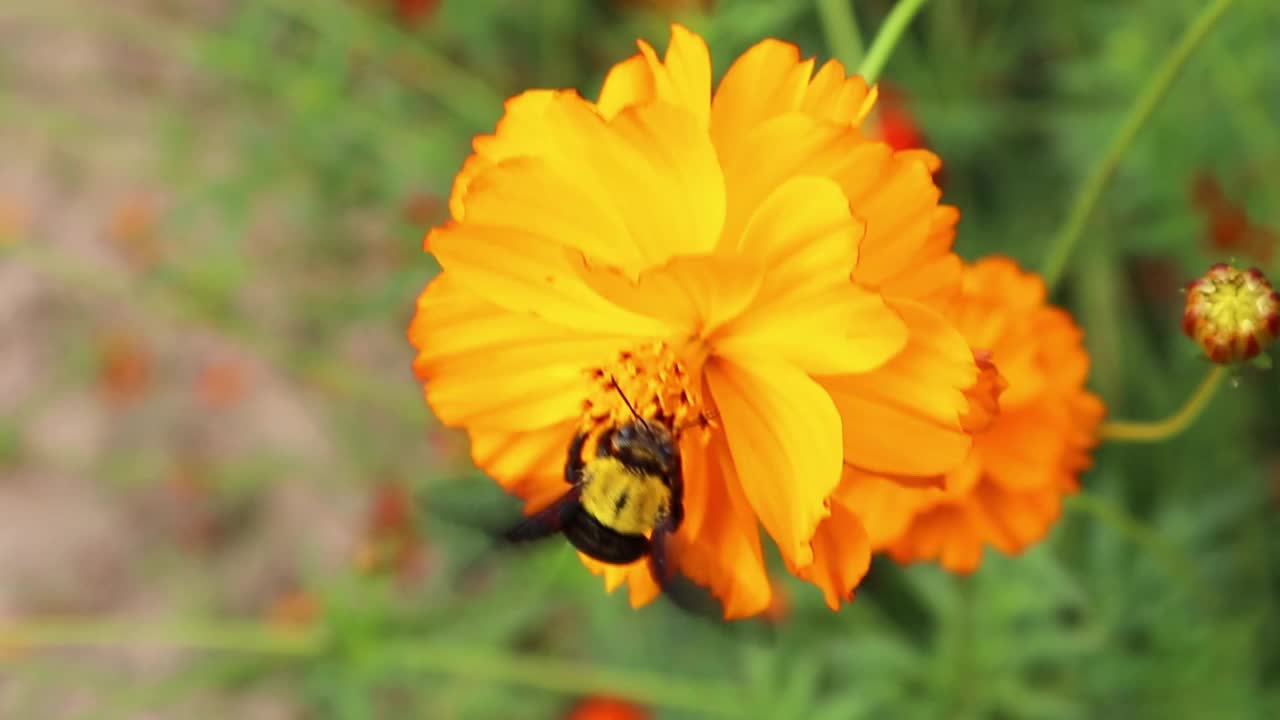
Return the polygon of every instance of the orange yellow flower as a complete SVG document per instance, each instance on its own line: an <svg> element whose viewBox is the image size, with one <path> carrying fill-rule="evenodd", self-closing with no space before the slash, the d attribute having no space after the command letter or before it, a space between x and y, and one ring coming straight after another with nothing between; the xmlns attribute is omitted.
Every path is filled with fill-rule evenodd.
<svg viewBox="0 0 1280 720"><path fill-rule="evenodd" d="M451 221L429 233L425 243L444 269L421 295L409 334L428 402L444 424L468 430L474 461L535 512L563 494L566 448L578 430L596 431L629 415L601 378L617 379L640 414L677 425L714 416L712 427L682 434L685 519L673 541L679 570L716 593L730 618L764 613L772 600L758 533L762 524L794 573L819 585L833 607L849 596L868 568L871 547L854 509L842 499L846 465L911 483L927 482L963 462L973 441L964 426L980 371L965 340L939 311L959 293L960 263L950 249L958 212L942 205L931 175L940 162L928 151L896 152L859 129L876 95L834 60L818 70L791 44L766 39L735 61L713 91L710 57L703 39L677 25L662 59L647 43L608 73L596 103L568 91L531 90L510 100L494 134L477 137L450 195ZM658 593L645 562L610 567L583 557L611 590L628 581L633 605L645 604Z"/></svg>
<svg viewBox="0 0 1280 720"><path fill-rule="evenodd" d="M1280 335L1280 293L1275 291L1263 273L1257 268L1242 271L1223 262L1211 267L1206 275L1192 282L1187 289L1183 328L1185 333L1199 344L1209 359L1216 363L1225 364L1251 359L1257 356Z"/></svg>
<svg viewBox="0 0 1280 720"><path fill-rule="evenodd" d="M952 307L950 316L983 358L993 358L1000 373L984 372L984 381L1000 388L999 411L975 437L975 443L963 465L945 476L943 488L907 488L868 473L852 473L856 480L848 487L850 504L858 509L876 550L886 550L899 562L934 559L953 572L970 572L979 566L984 544L1013 555L1043 537L1059 516L1061 497L1077 489L1076 476L1090 465L1089 449L1096 443L1097 429L1105 410L1100 400L1084 388L1090 359L1082 345L1082 333L1066 311L1047 305L1045 287L1039 276L1021 271L1012 260L997 257L985 259L965 270L962 296Z"/></svg>

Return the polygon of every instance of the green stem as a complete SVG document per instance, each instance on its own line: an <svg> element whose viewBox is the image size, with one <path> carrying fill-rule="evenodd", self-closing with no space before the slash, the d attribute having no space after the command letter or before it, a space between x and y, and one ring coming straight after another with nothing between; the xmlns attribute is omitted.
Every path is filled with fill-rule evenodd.
<svg viewBox="0 0 1280 720"><path fill-rule="evenodd" d="M1201 413L1213 397L1228 373L1226 366L1215 365L1180 409L1171 415L1158 421L1147 422L1125 421L1109 421L1102 424L1099 431L1100 437L1106 440L1124 442L1160 442L1174 437L1186 430Z"/></svg>
<svg viewBox="0 0 1280 720"><path fill-rule="evenodd" d="M496 682L571 695L607 694L650 705L686 710L717 717L743 717L741 688L648 672L611 669L592 664L529 654L517 655L482 649L469 644L402 642L381 643L367 650L366 660L384 667ZM245 653L301 659L315 657L330 645L331 636L321 629L281 627L255 621L211 621L162 624L88 618L49 618L0 623L0 650L21 651L75 647L108 648L164 647L209 652Z"/></svg>
<svg viewBox="0 0 1280 720"><path fill-rule="evenodd" d="M978 610L977 587L978 577L954 577L957 591L957 604L953 685L951 689L952 711L949 716L955 718L970 717L973 713L977 688L975 661L975 649L979 634L976 627Z"/></svg>
<svg viewBox="0 0 1280 720"><path fill-rule="evenodd" d="M1042 275L1047 286L1051 292L1061 280L1071 255L1080 238L1107 184L1118 168L1120 161L1131 145L1194 52L1228 9L1234 0L1215 0L1204 7L1188 26L1178 43L1171 51L1135 100L1126 117L1105 151L1078 190L1066 220L1052 241L1042 266Z"/></svg>
<svg viewBox="0 0 1280 720"><path fill-rule="evenodd" d="M815 0L822 29L826 43L832 55L850 69L857 67L864 57L864 49L856 16L851 7L851 0Z"/></svg>
<svg viewBox="0 0 1280 720"><path fill-rule="evenodd" d="M166 625L140 621L108 620L90 618L43 618L0 622L0 647L23 651L35 648L90 647L154 647L190 649L204 651L290 656L306 656L315 654L324 645L324 635L318 632L251 621L188 622Z"/></svg>
<svg viewBox="0 0 1280 720"><path fill-rule="evenodd" d="M510 655L463 645L447 647L430 644L405 644L381 649L377 654L382 661L402 670L406 669L428 673L460 676L572 695L606 694L639 703L695 712L701 715L738 718L745 715L742 689L647 672L614 670L584 663L559 660L554 658Z"/></svg>
<svg viewBox="0 0 1280 720"><path fill-rule="evenodd" d="M857 72L869 85L874 83L886 64L895 47L911 21L927 0L900 0L889 13L873 41Z"/></svg>

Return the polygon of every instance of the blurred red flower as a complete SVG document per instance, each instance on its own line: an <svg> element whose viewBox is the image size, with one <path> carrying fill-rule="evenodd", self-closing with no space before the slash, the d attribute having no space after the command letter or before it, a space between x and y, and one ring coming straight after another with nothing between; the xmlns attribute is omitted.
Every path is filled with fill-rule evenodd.
<svg viewBox="0 0 1280 720"><path fill-rule="evenodd" d="M877 86L878 96L876 107L878 122L879 138L896 151L905 151L929 148L930 142L910 108L906 95L896 88L882 83ZM930 167L937 185L942 188L944 177L944 170L940 167Z"/></svg>
<svg viewBox="0 0 1280 720"><path fill-rule="evenodd" d="M627 701L603 696L593 696L583 700L571 710L565 720L650 720L653 716L647 709Z"/></svg>
<svg viewBox="0 0 1280 720"><path fill-rule="evenodd" d="M410 580L422 570L422 558L419 529L411 492L403 483L392 481L382 484L374 490L369 507L363 536L356 550L355 563L361 571L369 573L395 572L402 580Z"/></svg>
<svg viewBox="0 0 1280 720"><path fill-rule="evenodd" d="M417 26L429 18L439 6L439 0L395 0L395 6L397 17L404 26Z"/></svg>
<svg viewBox="0 0 1280 720"><path fill-rule="evenodd" d="M1191 197L1193 203L1205 217L1205 238L1209 252L1215 255L1227 253L1241 253L1263 264L1269 263L1279 238L1274 230L1253 223L1244 207L1228 198L1213 172L1202 171L1192 180Z"/></svg>

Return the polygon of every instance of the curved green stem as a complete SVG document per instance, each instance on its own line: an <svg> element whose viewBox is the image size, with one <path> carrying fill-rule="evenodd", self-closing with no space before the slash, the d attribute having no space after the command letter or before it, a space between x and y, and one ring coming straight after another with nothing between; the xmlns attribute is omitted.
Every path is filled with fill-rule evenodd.
<svg viewBox="0 0 1280 720"><path fill-rule="evenodd" d="M826 43L832 55L849 69L857 67L864 57L864 49L856 17L851 7L851 0L816 0L820 22Z"/></svg>
<svg viewBox="0 0 1280 720"><path fill-rule="evenodd" d="M1077 192L1069 213L1061 228L1052 241L1042 266L1041 273L1048 288L1051 292L1061 280L1069 260L1107 184L1118 168L1120 161L1169 89L1193 53L1217 23L1234 0L1216 0L1207 4L1188 26L1178 43L1171 51L1135 100L1120 128Z"/></svg>
<svg viewBox="0 0 1280 720"><path fill-rule="evenodd" d="M1228 372L1225 366L1215 365L1180 409L1162 420L1148 422L1126 421L1112 421L1104 422L1099 430L1100 437L1105 440L1124 442L1159 442L1172 438L1186 430L1201 413L1215 394Z"/></svg>
<svg viewBox="0 0 1280 720"><path fill-rule="evenodd" d="M911 21L927 0L900 0L889 13L873 41L857 72L869 85L874 83L886 64L892 52Z"/></svg>

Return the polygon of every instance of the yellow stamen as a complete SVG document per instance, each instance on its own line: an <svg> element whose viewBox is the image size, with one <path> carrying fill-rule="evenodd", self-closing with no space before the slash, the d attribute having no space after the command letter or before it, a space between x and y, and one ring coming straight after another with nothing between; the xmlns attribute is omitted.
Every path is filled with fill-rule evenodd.
<svg viewBox="0 0 1280 720"><path fill-rule="evenodd" d="M701 377L707 353L701 342L691 342L679 347L663 341L654 341L620 353L613 363L589 370L595 386L584 404L582 430L589 432L606 427L616 427L633 420L632 408L640 418L665 424L678 432L692 425L708 426L712 413L706 412L702 396Z"/></svg>

